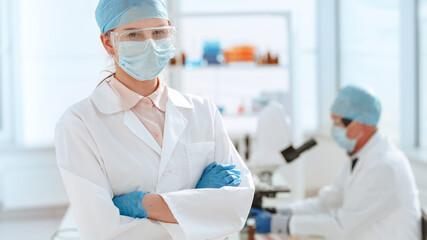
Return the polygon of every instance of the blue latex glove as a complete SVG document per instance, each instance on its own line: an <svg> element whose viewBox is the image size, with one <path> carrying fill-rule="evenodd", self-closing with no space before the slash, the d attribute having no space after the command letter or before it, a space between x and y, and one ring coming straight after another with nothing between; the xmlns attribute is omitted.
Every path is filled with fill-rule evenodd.
<svg viewBox="0 0 427 240"><path fill-rule="evenodd" d="M113 198L112 200L114 204L120 211L120 215L127 216L135 218L147 218L147 213L143 207L142 204L142 200L145 194L150 193L148 192L135 191L128 194L121 195Z"/></svg>
<svg viewBox="0 0 427 240"><path fill-rule="evenodd" d="M212 162L209 166L206 167L195 189L204 188L220 188L226 186L230 186L235 187L239 186L241 182L240 171L234 169L236 165L225 165L223 164L217 165L216 162Z"/></svg>
<svg viewBox="0 0 427 240"><path fill-rule="evenodd" d="M250 210L250 214L249 218L254 218L256 222L256 232L263 234L266 234L271 232L271 222L272 214L267 211L261 209L253 208Z"/></svg>

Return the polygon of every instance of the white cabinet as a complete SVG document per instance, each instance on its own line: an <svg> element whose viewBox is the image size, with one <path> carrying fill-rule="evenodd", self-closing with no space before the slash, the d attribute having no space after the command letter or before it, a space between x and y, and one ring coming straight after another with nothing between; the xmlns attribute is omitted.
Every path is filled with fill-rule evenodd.
<svg viewBox="0 0 427 240"><path fill-rule="evenodd" d="M259 97L263 93L282 92L286 97L282 102L290 115L292 111L292 50L291 15L289 11L248 11L232 12L226 9L200 12L200 11L187 11L183 8L188 1L174 1L170 8L172 23L178 27L177 52L178 62L181 63L180 57L181 53L185 53L187 60L199 60L203 58L203 42L208 41L216 41L220 43L221 51L236 46L248 45L255 47L256 56L266 55L268 51L279 57L279 65L259 65L253 62L224 64L218 65L206 65L199 68L187 68L181 64L169 67L168 81L170 85L183 92L208 97L214 100L217 105L223 108L225 115L237 115L239 107L244 106L247 114L251 112L252 100Z"/></svg>

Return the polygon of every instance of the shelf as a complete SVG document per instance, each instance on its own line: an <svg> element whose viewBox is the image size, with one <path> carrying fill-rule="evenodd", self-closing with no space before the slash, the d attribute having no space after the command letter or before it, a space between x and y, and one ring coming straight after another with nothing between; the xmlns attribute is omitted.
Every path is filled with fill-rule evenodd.
<svg viewBox="0 0 427 240"><path fill-rule="evenodd" d="M290 11L286 10L286 11L252 11L241 12L231 11L220 11L214 12L206 10L207 11L197 12L184 12L180 13L180 17L216 17L220 16L231 17L252 16L283 16L287 17L290 15Z"/></svg>
<svg viewBox="0 0 427 240"><path fill-rule="evenodd" d="M289 65L265 65L245 64L232 64L228 65L210 65L202 67L192 68L187 68L181 65L169 65L169 69L173 70L174 69L192 71L214 70L259 70L261 69L266 70L264 69L270 70L285 69L289 69Z"/></svg>

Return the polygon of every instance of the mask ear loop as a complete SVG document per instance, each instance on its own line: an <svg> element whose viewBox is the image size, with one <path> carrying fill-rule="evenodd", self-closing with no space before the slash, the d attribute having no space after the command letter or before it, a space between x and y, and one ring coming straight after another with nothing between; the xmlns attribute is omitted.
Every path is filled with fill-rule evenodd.
<svg viewBox="0 0 427 240"><path fill-rule="evenodd" d="M355 138L350 140L356 140L357 142L363 137L364 133L362 132L360 132L358 136ZM348 128L355 122L353 121L346 127L348 133Z"/></svg>
<svg viewBox="0 0 427 240"><path fill-rule="evenodd" d="M118 48L117 45L118 45L116 41L116 37L114 33L115 32L110 32L110 35L109 33L110 40L112 43L113 48L118 52ZM119 62L116 57L114 53L112 55L110 52L110 56L112 56L114 60L117 63L118 67L119 65L120 67Z"/></svg>

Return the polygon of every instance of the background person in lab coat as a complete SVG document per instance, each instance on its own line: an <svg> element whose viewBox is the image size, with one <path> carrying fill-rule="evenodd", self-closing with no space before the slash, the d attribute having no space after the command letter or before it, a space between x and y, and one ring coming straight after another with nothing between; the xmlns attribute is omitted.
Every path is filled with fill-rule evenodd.
<svg viewBox="0 0 427 240"><path fill-rule="evenodd" d="M212 101L200 97L185 95L167 87L158 77L175 52L174 41L175 28L170 25L165 4L159 0L101 0L96 11L96 18L101 31L101 40L106 50L115 60L116 72L100 84L89 97L71 107L63 114L56 127L56 146L58 165L71 203L76 224L83 239L97 240L116 239L221 239L241 229L249 212L254 190L251 175L229 139L219 112Z"/></svg>
<svg viewBox="0 0 427 240"><path fill-rule="evenodd" d="M250 210L257 223L257 231L264 233L273 232L301 236L313 235L325 237L329 239L364 239L369 240L380 239L389 240L394 239L417 240L421 238L420 218L421 218L418 192L408 160L400 150L381 132L376 127L380 118L381 108L379 100L368 90L354 86L348 86L340 91L332 107L332 114L333 126L332 135L337 144L348 152L349 157L331 185L320 190L318 196L292 205L285 209L280 209L278 214L274 215L262 210L256 209Z"/></svg>

